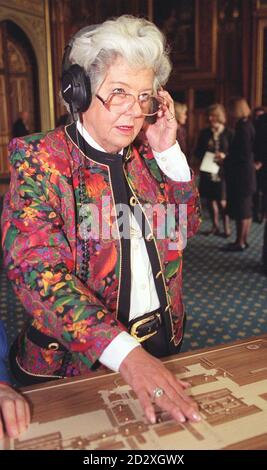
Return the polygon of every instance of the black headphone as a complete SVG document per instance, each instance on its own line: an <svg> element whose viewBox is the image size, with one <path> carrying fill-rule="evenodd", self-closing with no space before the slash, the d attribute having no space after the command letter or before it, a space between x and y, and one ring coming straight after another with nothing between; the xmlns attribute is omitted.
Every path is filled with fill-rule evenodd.
<svg viewBox="0 0 267 470"><path fill-rule="evenodd" d="M71 63L69 57L75 40L86 32L90 32L100 26L98 25L91 25L83 28L76 33L65 47L62 64L61 93L65 102L69 104L71 113L76 121L78 113L86 111L89 107L92 99L91 84L90 79L83 68L80 65Z"/></svg>

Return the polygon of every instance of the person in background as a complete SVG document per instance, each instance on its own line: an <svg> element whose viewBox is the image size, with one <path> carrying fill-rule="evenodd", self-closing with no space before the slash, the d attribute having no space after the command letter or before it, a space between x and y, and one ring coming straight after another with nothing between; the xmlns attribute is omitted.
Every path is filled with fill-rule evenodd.
<svg viewBox="0 0 267 470"><path fill-rule="evenodd" d="M262 265L264 274L267 275L267 112L259 117L257 122L255 140L255 160L261 164L260 175L260 187L262 188L263 202L263 213L265 222L264 227L264 231L262 253Z"/></svg>
<svg viewBox="0 0 267 470"><path fill-rule="evenodd" d="M199 185L200 195L207 200L212 223L212 227L206 234L220 235L219 220L220 212L222 217L224 230L224 236L228 237L230 233L229 217L226 213L226 188L224 172L224 163L225 159L228 154L230 145L232 138L232 132L226 125L226 115L225 108L220 104L213 104L207 108L207 115L209 126L200 131L199 137L197 143L194 154L198 169L207 151L214 154L214 160L221 167L216 174L200 171L200 181Z"/></svg>
<svg viewBox="0 0 267 470"><path fill-rule="evenodd" d="M29 113L26 111L22 111L24 112L21 112L19 117L15 122L13 125L12 132L12 136L15 137L21 137L25 136L29 134Z"/></svg>
<svg viewBox="0 0 267 470"><path fill-rule="evenodd" d="M4 257L8 275L16 292L29 315L30 320L11 351L13 373L20 381L28 384L85 374L103 367L119 372L136 394L149 422L156 423L155 403L179 422L200 420L197 403L186 392L188 384L171 373L158 358L179 352L183 335L184 311L182 300L182 250L185 246L179 232L186 228L185 238L194 235L201 223L198 192L185 157L176 141L177 126L172 98L162 87L167 81L171 68L163 35L154 24L144 19L125 15L79 31L66 48L63 60L62 95L76 120L67 127L59 127L43 135L14 140L10 145L11 185L5 200L2 218ZM137 148L131 145L145 123L146 145ZM162 213L155 217L154 207L163 209L173 207L173 214L168 225Z"/></svg>
<svg viewBox="0 0 267 470"><path fill-rule="evenodd" d="M187 120L187 113L188 109L186 104L178 102L174 102L175 115L177 122L178 127L177 128L177 140L183 153L186 155L188 161L189 159L188 151L187 136L186 124Z"/></svg>
<svg viewBox="0 0 267 470"><path fill-rule="evenodd" d="M30 410L27 402L22 395L15 391L11 386L5 364L5 361L7 353L7 340L3 322L0 319L0 439L3 439L5 430L9 437L13 438L18 437L18 435L26 430L30 421Z"/></svg>
<svg viewBox="0 0 267 470"><path fill-rule="evenodd" d="M262 223L264 216L264 186L262 185L263 181L262 174L262 162L259 158L260 152L255 148L255 158L256 180L256 190L253 196L253 221L258 223ZM261 116L265 114L265 108L260 106L253 109L252 117L252 121L255 128L256 135L261 133L262 121ZM259 132L257 131L259 126Z"/></svg>
<svg viewBox="0 0 267 470"><path fill-rule="evenodd" d="M229 154L225 162L225 169L227 188L227 212L231 218L236 221L236 238L235 242L228 245L226 249L229 251L242 251L249 247L248 237L252 221L252 200L256 187L256 179L254 155L254 148L255 130L250 116L251 112L247 101L242 97L231 98L229 105L229 113L235 130L233 140L230 147Z"/></svg>

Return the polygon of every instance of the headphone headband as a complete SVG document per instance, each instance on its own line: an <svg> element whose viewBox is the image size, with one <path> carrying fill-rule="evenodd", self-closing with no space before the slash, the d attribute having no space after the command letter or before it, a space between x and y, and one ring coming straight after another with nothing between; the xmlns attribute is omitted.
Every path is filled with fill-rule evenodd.
<svg viewBox="0 0 267 470"><path fill-rule="evenodd" d="M75 40L85 34L97 29L99 23L94 25L86 26L78 31L70 40L66 46L64 52L62 63L61 92L61 94L65 102L69 104L71 113L74 120L77 120L78 114L87 110L90 105L92 97L90 79L83 68L77 64L72 64L70 61L70 54Z"/></svg>

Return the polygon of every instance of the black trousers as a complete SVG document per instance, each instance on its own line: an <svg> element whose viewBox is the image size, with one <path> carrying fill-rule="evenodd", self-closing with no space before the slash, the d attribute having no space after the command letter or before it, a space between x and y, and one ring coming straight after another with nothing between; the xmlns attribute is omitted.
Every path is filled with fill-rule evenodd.
<svg viewBox="0 0 267 470"><path fill-rule="evenodd" d="M265 221L264 234L263 241L262 256L263 270L266 275L267 275L267 192L264 192L264 200L263 198L264 203L263 205L264 209ZM266 178L264 181L264 182L267 186L267 170L266 172Z"/></svg>
<svg viewBox="0 0 267 470"><path fill-rule="evenodd" d="M144 349L153 356L158 358L162 358L179 352L182 344L182 341L177 347L175 353L174 352L170 352L170 348L166 338L165 330L163 326L158 330L158 333L142 343L141 343Z"/></svg>

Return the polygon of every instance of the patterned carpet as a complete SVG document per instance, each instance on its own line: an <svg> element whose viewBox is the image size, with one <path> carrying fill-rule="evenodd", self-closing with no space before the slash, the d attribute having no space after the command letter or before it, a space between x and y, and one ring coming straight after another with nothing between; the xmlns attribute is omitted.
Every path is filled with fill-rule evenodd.
<svg viewBox="0 0 267 470"><path fill-rule="evenodd" d="M242 253L228 253L221 250L226 244L225 239L217 236L206 236L202 233L209 227L208 221L204 219L199 234L189 241L185 251L184 270L184 297L187 313L187 320L185 336L182 348L183 352L194 349L228 342L232 340L245 338L267 332L267 278L261 272L260 263L263 233L263 224L253 224L249 241L251 246ZM23 308L15 296L3 270L0 268L0 305L1 317L6 324L10 345L23 324L25 315ZM234 234L230 240L234 239Z"/></svg>
<svg viewBox="0 0 267 470"><path fill-rule="evenodd" d="M205 236L204 232L211 226L205 215L201 228L197 236L190 240L185 251L184 264L184 298L187 314L186 331L182 348L183 352L198 348L215 345L260 334L267 333L267 277L261 272L261 256L263 240L263 224L253 223L249 238L249 248L242 252L231 253L222 250L229 241L235 241L235 224L232 222L232 238L226 240L218 236Z"/></svg>

